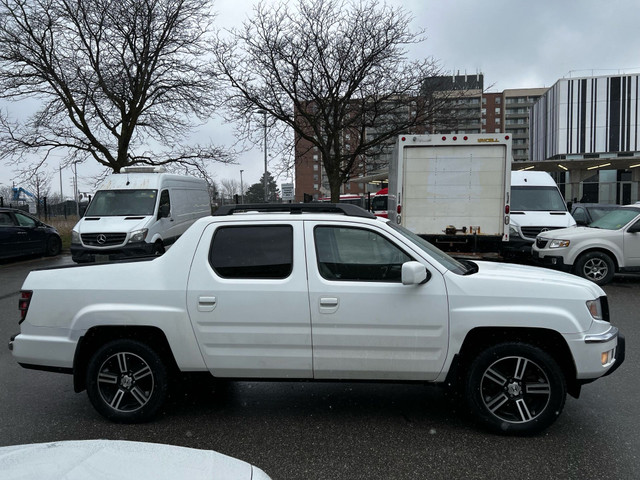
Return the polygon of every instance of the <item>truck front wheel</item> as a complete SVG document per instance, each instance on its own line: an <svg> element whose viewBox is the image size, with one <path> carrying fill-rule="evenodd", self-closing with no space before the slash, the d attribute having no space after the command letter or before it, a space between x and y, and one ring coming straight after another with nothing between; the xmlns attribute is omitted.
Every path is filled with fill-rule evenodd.
<svg viewBox="0 0 640 480"><path fill-rule="evenodd" d="M566 397L566 382L562 371L554 359L540 348L521 343L503 343L488 348L475 359L468 372L466 398L469 406L477 418L486 426L497 433L523 435L535 434L552 424L562 411Z"/></svg>
<svg viewBox="0 0 640 480"><path fill-rule="evenodd" d="M99 413L111 421L122 423L139 423L151 419L161 408L167 395L168 381L167 369L159 355L144 343L127 339L110 341L96 351L91 358L87 368L86 381L87 391L90 401Z"/></svg>

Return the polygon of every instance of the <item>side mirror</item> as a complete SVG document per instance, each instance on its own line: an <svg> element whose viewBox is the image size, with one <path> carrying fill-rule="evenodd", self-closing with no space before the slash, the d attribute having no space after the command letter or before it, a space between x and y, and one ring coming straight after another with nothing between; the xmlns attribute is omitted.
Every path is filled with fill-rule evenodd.
<svg viewBox="0 0 640 480"><path fill-rule="evenodd" d="M402 271L401 276L403 285L416 285L424 283L429 279L428 273L425 266L418 262L414 261L410 261L402 264Z"/></svg>
<svg viewBox="0 0 640 480"><path fill-rule="evenodd" d="M162 205L161 205L159 209L159 218L165 218L169 216L170 212L170 205L166 204Z"/></svg>
<svg viewBox="0 0 640 480"><path fill-rule="evenodd" d="M636 233L640 232L640 222L638 222L633 225L627 230L627 233Z"/></svg>

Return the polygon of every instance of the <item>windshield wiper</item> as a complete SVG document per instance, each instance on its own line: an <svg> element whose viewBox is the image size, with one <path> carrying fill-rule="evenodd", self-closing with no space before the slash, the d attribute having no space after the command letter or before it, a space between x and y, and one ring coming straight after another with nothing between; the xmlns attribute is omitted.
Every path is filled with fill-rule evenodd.
<svg viewBox="0 0 640 480"><path fill-rule="evenodd" d="M476 263L469 260L459 260L465 267L466 269L463 275L469 275L477 273L479 270L479 268Z"/></svg>

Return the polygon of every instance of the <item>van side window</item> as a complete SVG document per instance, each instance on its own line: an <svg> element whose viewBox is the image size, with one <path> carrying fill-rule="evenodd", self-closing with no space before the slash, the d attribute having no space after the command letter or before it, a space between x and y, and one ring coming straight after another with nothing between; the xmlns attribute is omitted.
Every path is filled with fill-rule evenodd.
<svg viewBox="0 0 640 480"><path fill-rule="evenodd" d="M330 280L350 281L401 282L401 276L402 264L413 259L380 234L369 230L357 228L346 228L334 226L322 226L316 228L314 233L319 272L323 278Z"/></svg>
<svg viewBox="0 0 640 480"><path fill-rule="evenodd" d="M171 207L169 191L164 189L161 193L159 206L158 213L160 218L160 213L163 206L167 206L166 211L170 212Z"/></svg>
<svg viewBox="0 0 640 480"><path fill-rule="evenodd" d="M282 279L287 277L291 274L293 266L293 228L289 225L270 225L266 226L241 226L223 227L216 229L209 254L209 262L216 273L223 278L246 279Z"/></svg>

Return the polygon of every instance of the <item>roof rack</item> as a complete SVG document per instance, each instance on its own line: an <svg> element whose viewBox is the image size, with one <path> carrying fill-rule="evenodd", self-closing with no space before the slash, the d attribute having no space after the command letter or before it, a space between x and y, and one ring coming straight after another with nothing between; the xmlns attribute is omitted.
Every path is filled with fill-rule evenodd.
<svg viewBox="0 0 640 480"><path fill-rule="evenodd" d="M235 213L255 211L258 212L281 212L295 214L301 214L302 212L325 213L340 213L344 215L358 217L374 219L377 218L374 214L358 206L350 204L316 203L285 203L281 204L249 204L227 205L220 206L214 214L216 216L232 215Z"/></svg>

